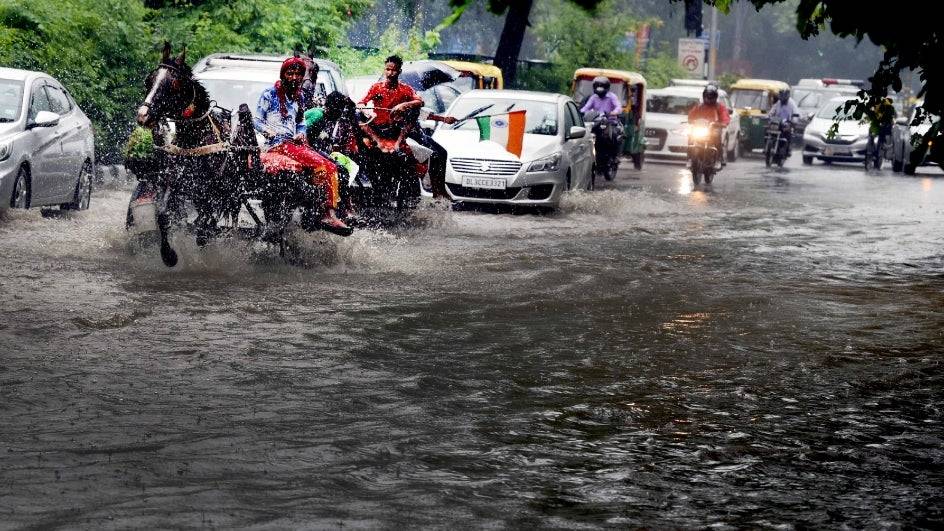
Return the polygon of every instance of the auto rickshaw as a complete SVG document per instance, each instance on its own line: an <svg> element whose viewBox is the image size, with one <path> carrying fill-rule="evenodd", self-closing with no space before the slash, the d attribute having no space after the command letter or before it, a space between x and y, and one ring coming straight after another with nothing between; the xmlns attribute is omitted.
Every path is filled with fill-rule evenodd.
<svg viewBox="0 0 944 531"><path fill-rule="evenodd" d="M443 62L453 67L461 73L461 78L469 78L472 82L471 88L476 89L503 89L503 78L502 71L497 67L493 65L466 61L452 60L444 60Z"/></svg>
<svg viewBox="0 0 944 531"><path fill-rule="evenodd" d="M642 169L644 159L645 141L645 102L646 80L641 74L633 72L599 68L580 68L574 74L572 85L573 98L580 108L593 93L593 78L600 76L608 78L611 84L610 90L615 94L623 106L622 120L624 124L625 136L623 147L623 153L631 156L636 170Z"/></svg>
<svg viewBox="0 0 944 531"><path fill-rule="evenodd" d="M761 79L740 79L730 87L729 92L732 104L740 122L740 129L738 147L739 151L738 156L756 149L763 148L765 144L765 132L769 120L767 115L773 105L777 101L780 90L789 90L790 86L786 83L781 81Z"/></svg>

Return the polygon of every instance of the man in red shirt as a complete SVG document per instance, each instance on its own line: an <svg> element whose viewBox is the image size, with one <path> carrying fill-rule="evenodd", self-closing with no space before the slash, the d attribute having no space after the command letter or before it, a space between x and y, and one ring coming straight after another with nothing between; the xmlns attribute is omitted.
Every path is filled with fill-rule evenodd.
<svg viewBox="0 0 944 531"><path fill-rule="evenodd" d="M719 101L719 94L717 86L709 84L705 86L702 94L703 102L690 110L688 116L688 122L691 123L697 120L706 120L712 122L712 133L715 145L718 151L722 166L726 165L726 155L723 151L721 137L722 133L730 122L730 116L728 111L724 104Z"/></svg>
<svg viewBox="0 0 944 531"><path fill-rule="evenodd" d="M380 136L384 138L396 138L399 134L401 128L394 126L393 121L399 118L401 114L412 109L417 109L423 106L423 100L410 86L399 82L399 77L402 70L402 59L395 55L386 58L384 71L385 81L376 83L371 87L365 96L359 103L364 104L373 102L375 117L371 124L371 129Z"/></svg>

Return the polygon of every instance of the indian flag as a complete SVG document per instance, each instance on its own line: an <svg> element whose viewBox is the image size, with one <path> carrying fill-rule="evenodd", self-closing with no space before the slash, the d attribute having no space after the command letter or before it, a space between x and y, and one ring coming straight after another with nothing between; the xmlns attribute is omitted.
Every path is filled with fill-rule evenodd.
<svg viewBox="0 0 944 531"><path fill-rule="evenodd" d="M476 118L480 134L480 141L489 140L497 143L516 156L521 157L525 126L525 110L520 110L503 114L480 117Z"/></svg>

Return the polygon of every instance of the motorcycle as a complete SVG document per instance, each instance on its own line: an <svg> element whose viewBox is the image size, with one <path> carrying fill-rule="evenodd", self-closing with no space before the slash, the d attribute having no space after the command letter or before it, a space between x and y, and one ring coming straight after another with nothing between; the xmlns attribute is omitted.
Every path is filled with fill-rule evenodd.
<svg viewBox="0 0 944 531"><path fill-rule="evenodd" d="M790 154L790 140L792 136L793 124L790 120L784 120L778 123L772 119L766 128L764 153L765 157L765 165L769 167L774 164L781 168Z"/></svg>
<svg viewBox="0 0 944 531"><path fill-rule="evenodd" d="M884 158L891 158L890 155L889 143L887 139L889 135L887 134L874 135L870 133L867 142L864 159L864 166L866 171L873 168L877 170L881 169Z"/></svg>
<svg viewBox="0 0 944 531"><path fill-rule="evenodd" d="M705 184L711 184L716 173L721 154L715 140L717 136L716 130L724 126L705 120L697 120L689 124L688 137L688 155L694 184L699 185L703 176Z"/></svg>
<svg viewBox="0 0 944 531"><path fill-rule="evenodd" d="M591 190L594 186L595 176L600 175L607 181L612 181L616 176L620 161L619 155L623 144L623 125L618 117L609 116L598 111L588 111L584 116L584 122L590 124L590 129L594 137L595 167L591 180Z"/></svg>

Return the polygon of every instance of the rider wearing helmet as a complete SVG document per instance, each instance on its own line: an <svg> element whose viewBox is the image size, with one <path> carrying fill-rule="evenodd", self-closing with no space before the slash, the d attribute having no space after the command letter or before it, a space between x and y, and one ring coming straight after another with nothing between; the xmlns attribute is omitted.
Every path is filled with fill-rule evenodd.
<svg viewBox="0 0 944 531"><path fill-rule="evenodd" d="M707 84L703 90L702 95L702 103L694 107L689 111L688 120L690 123L696 120L706 120L712 123L713 127L713 133L715 146L720 154L722 151L722 143L721 136L723 129L727 127L730 122L730 116L726 107L723 102L719 101L719 90L717 86L713 84ZM720 156L722 166L726 165L726 157Z"/></svg>
<svg viewBox="0 0 944 531"><path fill-rule="evenodd" d="M781 89L778 94L778 99L772 107L769 113L769 117L772 121L777 120L773 123L781 123L788 122L792 124L799 115L799 111L795 103L790 97L790 91L787 89ZM792 133L792 128L782 130L787 142L788 155L790 150Z"/></svg>
<svg viewBox="0 0 944 531"><path fill-rule="evenodd" d="M303 114L306 106L302 85L306 71L305 61L298 57L290 57L284 61L280 71L280 78L274 85L261 93L253 122L256 130L266 139L264 148L263 161L267 158L287 157L309 170L312 175L312 184L325 190L325 203L324 214L320 221L321 228L337 234L347 236L353 231L335 215L340 197L337 166L307 144L306 131Z"/></svg>
<svg viewBox="0 0 944 531"><path fill-rule="evenodd" d="M610 82L608 78L601 76L593 78L593 89L594 93L589 97L581 109L582 114L591 111L597 111L603 114L611 116L616 116L620 113L621 107L620 103L616 95L610 91Z"/></svg>

